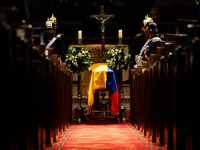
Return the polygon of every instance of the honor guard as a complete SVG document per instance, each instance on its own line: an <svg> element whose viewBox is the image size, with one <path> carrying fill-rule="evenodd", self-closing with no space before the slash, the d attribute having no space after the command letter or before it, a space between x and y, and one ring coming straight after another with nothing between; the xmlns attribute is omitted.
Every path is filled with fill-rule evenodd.
<svg viewBox="0 0 200 150"><path fill-rule="evenodd" d="M141 33L139 33L133 37L133 38L130 49L129 54L130 52L131 58L131 66L129 67L134 68L132 67L136 64L135 60L135 56L139 54L141 49L148 39L146 33L146 23L151 21L153 19L147 16L149 15L146 15L144 20L141 23Z"/></svg>
<svg viewBox="0 0 200 150"><path fill-rule="evenodd" d="M143 60L146 60L147 57L150 57L150 54L156 54L156 52L157 42L162 41L158 35L156 33L158 32L156 23L155 23L150 22L146 24L146 32L147 36L149 39L149 41L145 49L145 50L142 55L143 56Z"/></svg>
<svg viewBox="0 0 200 150"><path fill-rule="evenodd" d="M146 20L144 24L145 24L146 35L148 39L141 49L138 55L135 56L135 59L136 65L134 65L134 68L136 68L140 65L142 65L142 61L145 60L147 60L147 57L150 57L150 54L156 54L156 50L157 44L158 41L162 41L156 33L158 32L156 23L152 22L154 21L152 20L148 22L148 20Z"/></svg>
<svg viewBox="0 0 200 150"><path fill-rule="evenodd" d="M53 47L54 50L53 51L54 54L59 54L57 55L61 57L62 62L66 61L65 60L66 55L68 46L67 47L66 41L63 34L59 33L57 33L58 25L56 17L55 18L53 14L52 15L50 19L48 18L50 17L48 17L44 27L44 33L43 35L44 39L44 43L46 43L46 47L49 48L49 47Z"/></svg>

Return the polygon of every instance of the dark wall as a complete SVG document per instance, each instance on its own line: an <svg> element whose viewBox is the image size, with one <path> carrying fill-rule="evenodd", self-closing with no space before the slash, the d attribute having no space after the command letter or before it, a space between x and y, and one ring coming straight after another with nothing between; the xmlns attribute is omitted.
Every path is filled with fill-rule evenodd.
<svg viewBox="0 0 200 150"><path fill-rule="evenodd" d="M30 16L30 20L33 22L37 21L44 22L46 21L47 17L51 17L52 12L56 16L60 23L61 22L82 22L82 31L84 37L98 37L100 29L99 25L98 20L89 18L91 14L99 14L100 10L100 6L81 6L77 7L65 6L51 6L41 7L31 6L29 8ZM140 7L128 6L105 6L103 11L107 14L114 14L115 17L106 21L108 25L110 21L111 22L117 22L118 29L123 29L123 37L132 37L140 31L140 23L148 13L151 7L145 6ZM173 7L157 7L161 14L160 22L176 22L177 19L198 19L199 6L181 7ZM73 25L72 28L68 30L73 30ZM161 29L161 25L159 28ZM73 31L76 32L78 31Z"/></svg>
<svg viewBox="0 0 200 150"><path fill-rule="evenodd" d="M152 6L150 7L157 6L192 6L196 5L195 0L159 0L27 0L29 1L31 6L51 6L61 6L59 5L68 6L98 6L102 5L107 6ZM199 0L196 0L197 1Z"/></svg>

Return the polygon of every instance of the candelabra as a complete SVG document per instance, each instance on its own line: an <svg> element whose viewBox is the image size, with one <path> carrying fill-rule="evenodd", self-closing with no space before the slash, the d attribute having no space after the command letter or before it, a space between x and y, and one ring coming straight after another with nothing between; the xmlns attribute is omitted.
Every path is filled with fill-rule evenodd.
<svg viewBox="0 0 200 150"><path fill-rule="evenodd" d="M81 84L82 76L82 72L78 72L78 91L77 89L78 94L77 96L78 104L77 108L75 110L75 115L73 119L73 121L78 121L78 123L80 123L85 120L86 120L85 116L84 115L84 109L81 105L82 99L82 88ZM82 31L78 31L78 44L77 48L82 48Z"/></svg>

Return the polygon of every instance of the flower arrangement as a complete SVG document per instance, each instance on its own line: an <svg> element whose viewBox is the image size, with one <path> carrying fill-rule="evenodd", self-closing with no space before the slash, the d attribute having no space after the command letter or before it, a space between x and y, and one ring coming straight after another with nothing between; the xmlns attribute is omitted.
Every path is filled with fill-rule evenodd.
<svg viewBox="0 0 200 150"><path fill-rule="evenodd" d="M84 71L85 70L89 70L89 68L93 63L92 58L91 60L91 56L89 52L84 49L86 48L80 47L70 47L67 54L66 55L65 63L68 65L66 66L74 72L72 73L78 73L78 74Z"/></svg>
<svg viewBox="0 0 200 150"><path fill-rule="evenodd" d="M127 54L124 53L124 47L122 46L116 46L115 48L107 52L107 53L104 58L106 59L106 63L109 65L107 66L113 69L113 70L117 70L116 71L120 69L124 71L128 70L130 66L131 60L131 55L129 53Z"/></svg>

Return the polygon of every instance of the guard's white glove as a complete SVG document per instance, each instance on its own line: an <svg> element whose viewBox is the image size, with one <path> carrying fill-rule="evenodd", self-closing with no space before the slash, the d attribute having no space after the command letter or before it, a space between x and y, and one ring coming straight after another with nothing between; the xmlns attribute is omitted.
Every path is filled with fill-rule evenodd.
<svg viewBox="0 0 200 150"><path fill-rule="evenodd" d="M143 61L141 56L139 56L138 59L138 65L142 65L142 63Z"/></svg>
<svg viewBox="0 0 200 150"><path fill-rule="evenodd" d="M134 64L134 68L138 68L137 63L135 66Z"/></svg>
<svg viewBox="0 0 200 150"><path fill-rule="evenodd" d="M135 55L135 61L137 65L138 63L138 55Z"/></svg>
<svg viewBox="0 0 200 150"><path fill-rule="evenodd" d="M142 61L143 61L141 56L135 55L135 60L137 68L139 65L142 65ZM135 69L135 66L134 67Z"/></svg>

